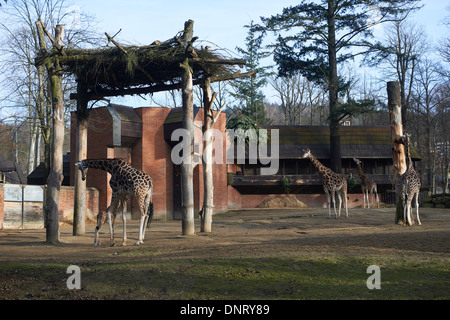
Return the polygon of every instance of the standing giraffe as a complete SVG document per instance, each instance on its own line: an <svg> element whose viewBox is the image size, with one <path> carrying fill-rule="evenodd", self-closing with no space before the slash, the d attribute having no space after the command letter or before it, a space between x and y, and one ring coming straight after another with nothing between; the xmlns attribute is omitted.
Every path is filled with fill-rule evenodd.
<svg viewBox="0 0 450 320"><path fill-rule="evenodd" d="M101 211L97 216L97 225L95 229L94 238L94 244L95 246L100 245L99 231L102 225L106 223L107 221L109 224L109 220L107 212L109 208L105 211ZM126 201L120 201L122 208L123 231L123 244L121 245L126 245L126 241L127 237L126 232L126 217L124 214L124 205ZM114 234L114 225L116 216L116 212L114 210L111 215L112 234Z"/></svg>
<svg viewBox="0 0 450 320"><path fill-rule="evenodd" d="M419 196L421 185L420 179L418 175L413 166L410 155L410 135L406 133L404 134L403 139L405 147L406 159L406 171L398 178L396 186L397 192L399 193L404 205L403 224L412 225L412 215L411 204L414 197L415 197L415 202L418 224L421 225L421 222L419 216Z"/></svg>
<svg viewBox="0 0 450 320"><path fill-rule="evenodd" d="M329 213L328 217L331 218L331 211L330 194L333 202L335 214L335 218L338 218L338 214L336 210L335 195L336 194L338 198L339 202L339 218L340 216L342 200L344 198L346 214L348 218L347 196L347 182L345 178L340 174L335 173L331 169L326 167L319 162L314 156L309 149L305 149L302 158L309 158L314 166L318 169L323 178L323 187L325 192L327 196Z"/></svg>
<svg viewBox="0 0 450 320"><path fill-rule="evenodd" d="M75 164L82 173L82 180L86 179L87 168L91 168L106 171L111 174L110 185L113 192L110 205L106 213L109 224L110 236L110 242L111 246L115 245L114 239L113 222L113 217L120 204L122 204L122 212L124 203L132 196L135 196L138 202L141 216L138 240L135 245L139 245L143 243L145 232L145 227L149 219L151 221L153 214L152 191L153 192L152 180L145 172L135 169L131 165L120 159L99 159L89 160L87 159ZM98 246L98 231L102 223L96 226L96 235L93 243ZM124 223L124 237L122 245L126 245L126 228L125 217L123 217Z"/></svg>
<svg viewBox="0 0 450 320"><path fill-rule="evenodd" d="M358 167L358 171L361 181L361 186L363 194L363 208L365 208L366 204L366 198L367 200L367 207L370 208L369 197L369 192L371 193L372 197L372 205L373 207L374 199L374 193L375 193L376 200L378 209L379 207L379 200L377 192L377 185L375 181L367 177L363 171L362 167L362 163L359 159L353 158L353 159L356 163Z"/></svg>

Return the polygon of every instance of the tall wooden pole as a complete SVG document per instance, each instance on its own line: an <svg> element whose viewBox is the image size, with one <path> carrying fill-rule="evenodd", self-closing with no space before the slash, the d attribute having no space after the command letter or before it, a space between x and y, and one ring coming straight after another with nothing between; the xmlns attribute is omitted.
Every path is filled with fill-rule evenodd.
<svg viewBox="0 0 450 320"><path fill-rule="evenodd" d="M391 132L392 154L393 162L394 184L395 186L398 179L406 170L406 160L403 142L403 131L401 107L401 99L399 81L387 82L388 104L390 114ZM403 220L403 204L398 194L396 198L397 206L395 220L395 224Z"/></svg>
<svg viewBox="0 0 450 320"><path fill-rule="evenodd" d="M182 69L182 97L183 119L183 127L189 135L190 141L190 150L188 156L184 157L184 161L181 166L182 202L182 235L192 235L195 233L194 204L193 171L194 167L193 160L194 148L194 130L193 107L193 80L192 67L190 59L190 54L192 50L193 26L193 21L190 20L185 23L185 28L184 33L181 39L181 42L186 49L186 57L181 65Z"/></svg>
<svg viewBox="0 0 450 320"><path fill-rule="evenodd" d="M213 110L212 112L213 98L211 92L210 80L206 79L203 85L203 99L204 115L203 134L204 138L203 157L202 156L203 172L204 195L203 202L203 212L201 218L201 232L211 232L212 228L213 203L214 187L213 181L212 148L212 135L211 131L213 124Z"/></svg>
<svg viewBox="0 0 450 320"><path fill-rule="evenodd" d="M58 219L59 209L59 193L63 178L63 154L64 132L64 108L62 78L62 70L57 55L53 60L47 60L46 65L50 81L51 99L53 115L53 129L51 151L51 160L50 171L47 182L47 188L45 201L46 233L46 242L51 243L55 243L59 242L59 223ZM55 39L53 43L53 49L58 50L61 46L64 33L64 25L57 25L55 29ZM38 21L37 24L40 46L40 50L46 54L44 34L44 28L42 22Z"/></svg>
<svg viewBox="0 0 450 320"><path fill-rule="evenodd" d="M77 90L77 110L76 114L77 118L76 133L76 139L75 162L78 162L87 158L87 136L88 114L87 105L88 101L86 96L87 94L87 89L83 79L78 79ZM81 174L80 170L75 170L75 188L74 207L73 230L73 236L80 236L85 234L86 197L86 181L82 180Z"/></svg>

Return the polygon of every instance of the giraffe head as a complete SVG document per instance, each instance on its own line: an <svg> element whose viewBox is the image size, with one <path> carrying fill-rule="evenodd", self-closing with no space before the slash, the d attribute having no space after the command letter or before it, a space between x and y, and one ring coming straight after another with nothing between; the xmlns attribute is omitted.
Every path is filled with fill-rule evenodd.
<svg viewBox="0 0 450 320"><path fill-rule="evenodd" d="M361 165L361 161L355 158L352 159L356 162L355 163L359 165L360 163Z"/></svg>
<svg viewBox="0 0 450 320"><path fill-rule="evenodd" d="M305 158L309 158L311 156L311 152L310 149L304 149L304 151L303 149L304 153L301 158L303 159Z"/></svg>
<svg viewBox="0 0 450 320"><path fill-rule="evenodd" d="M403 140L405 145L410 143L410 137L411 135L405 131L405 132L403 136Z"/></svg>
<svg viewBox="0 0 450 320"><path fill-rule="evenodd" d="M86 176L88 168L84 160L76 163L75 164L81 172L82 176L82 180L84 181L86 180Z"/></svg>

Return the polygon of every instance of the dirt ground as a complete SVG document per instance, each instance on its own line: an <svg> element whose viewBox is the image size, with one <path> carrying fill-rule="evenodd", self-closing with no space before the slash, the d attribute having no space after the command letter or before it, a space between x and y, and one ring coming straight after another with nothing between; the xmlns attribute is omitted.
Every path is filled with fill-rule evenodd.
<svg viewBox="0 0 450 320"><path fill-rule="evenodd" d="M198 257L205 256L209 257L217 255L222 257L240 255L244 256L251 255L257 250L267 255L295 250L324 252L337 250L342 252L359 251L390 251L404 254L411 253L418 255L450 254L450 209L420 209L422 226L415 225L407 227L393 224L394 208L368 209L350 209L348 218L342 215L340 219L329 218L327 209L313 209L261 209L228 211L213 218L213 232L209 234L198 232L195 236L181 237L181 221L154 222L146 232L146 237L142 248L160 250L175 254L189 246L189 254ZM72 226L61 227L60 232L61 245L49 245L45 243L45 230L0 230L0 262L6 261L29 262L46 260L82 262L87 260L98 259L129 250L135 250L140 247L133 245L137 239L138 221L128 221L127 226L128 241L125 247L121 246L122 240L122 228L121 217L116 220L115 235L116 247L109 247L109 230L106 224L100 231L102 246L93 247L94 230L95 226L91 224L86 226L86 234L82 236L72 236ZM196 221L196 230L199 231L199 221Z"/></svg>
<svg viewBox="0 0 450 320"><path fill-rule="evenodd" d="M310 257L327 256L367 256L380 254L424 260L430 258L444 260L450 265L450 209L421 208L422 226L415 225L407 227L394 224L394 208L366 209L349 209L349 218L329 219L327 209L308 208L304 209L260 209L229 211L213 217L213 232L208 234L198 232L195 236L181 237L181 221L154 221L147 231L143 246L134 246L137 239L138 221L128 221L128 246L120 246L122 239L122 227L121 220L118 216L115 232L117 245L110 248L108 227L104 226L100 232L102 247L93 247L94 225L87 225L85 236L72 236L72 229L69 225L60 229L60 244L50 245L45 243L45 230L0 230L0 263L17 264L47 263L51 264L80 265L99 264L107 262L122 263L139 258L139 252L156 252L151 262L156 263L180 257L191 259L209 259L220 258L296 256ZM195 230L199 230L199 222L197 218Z"/></svg>

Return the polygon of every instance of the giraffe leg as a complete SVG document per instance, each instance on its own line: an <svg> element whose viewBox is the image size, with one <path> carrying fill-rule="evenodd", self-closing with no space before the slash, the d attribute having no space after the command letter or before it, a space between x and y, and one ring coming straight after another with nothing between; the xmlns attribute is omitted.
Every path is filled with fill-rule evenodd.
<svg viewBox="0 0 450 320"><path fill-rule="evenodd" d="M366 189L366 198L367 208L370 208L369 192L369 191L370 190Z"/></svg>
<svg viewBox="0 0 450 320"><path fill-rule="evenodd" d="M412 215L412 203L411 200L408 204L408 215L409 225L413 225L414 223L414 221Z"/></svg>
<svg viewBox="0 0 450 320"><path fill-rule="evenodd" d="M377 208L380 208L379 197L378 198L377 188L375 184L373 191L374 189L375 194L375 198L377 203Z"/></svg>
<svg viewBox="0 0 450 320"><path fill-rule="evenodd" d="M143 239L144 235L143 235L145 231L145 223L146 217L147 216L141 215L140 221L139 232L138 241L134 244L139 245L143 244Z"/></svg>
<svg viewBox="0 0 450 320"><path fill-rule="evenodd" d="M140 197L139 201L140 217L140 222L138 240L135 245L138 245L143 244L144 237L145 233L145 229L146 223L148 219L148 215L147 208L146 204L148 203L148 198L149 194L147 193L145 197L145 198Z"/></svg>
<svg viewBox="0 0 450 320"><path fill-rule="evenodd" d="M408 192L407 185L404 185L402 191L403 210L403 224L405 227L408 223L408 196L409 198Z"/></svg>
<svg viewBox="0 0 450 320"><path fill-rule="evenodd" d="M114 246L115 245L114 236L114 224L116 212L119 203L119 199L113 195L111 202L111 204L107 211L107 216L109 221L110 239L110 246Z"/></svg>
<svg viewBox="0 0 450 320"><path fill-rule="evenodd" d="M348 219L348 205L347 194L347 190L343 190L344 203L346 212L346 216Z"/></svg>
<svg viewBox="0 0 450 320"><path fill-rule="evenodd" d="M372 206L374 209L374 197L373 188L370 193L371 193L371 200Z"/></svg>
<svg viewBox="0 0 450 320"><path fill-rule="evenodd" d="M328 209L329 211L328 218L331 218L331 208L330 195L328 190L325 190L325 192L327 196Z"/></svg>
<svg viewBox="0 0 450 320"><path fill-rule="evenodd" d="M109 209L107 213L109 225L110 237L110 246L114 246L115 245L114 238L114 226L112 220L112 215Z"/></svg>
<svg viewBox="0 0 450 320"><path fill-rule="evenodd" d="M106 212L102 211L97 216L97 225L95 229L94 236L94 246L98 246L101 245L100 239L99 236L99 231L103 223L105 222L106 218Z"/></svg>
<svg viewBox="0 0 450 320"><path fill-rule="evenodd" d="M416 193L415 199L416 207L416 213L417 217L418 225L421 225L421 222L419 216L419 193Z"/></svg>
<svg viewBox="0 0 450 320"><path fill-rule="evenodd" d="M143 235L142 240L144 240L145 236L145 228L149 228L153 217L153 205L152 198L150 195L150 200L148 201L146 206L147 210L146 209L147 214L145 215L145 219L143 228Z"/></svg>
<svg viewBox="0 0 450 320"><path fill-rule="evenodd" d="M407 203L405 200L403 210L404 211L403 214L403 224L404 226L407 225Z"/></svg>
<svg viewBox="0 0 450 320"><path fill-rule="evenodd" d="M336 208L336 204L335 193L336 191L335 190L331 192L331 196L334 208L335 216L336 220L338 218Z"/></svg>
<svg viewBox="0 0 450 320"><path fill-rule="evenodd" d="M405 207L406 211L406 224L411 226L412 225L411 214L411 199L408 194L408 199Z"/></svg>
<svg viewBox="0 0 450 320"><path fill-rule="evenodd" d="M366 206L366 200L365 189L366 188L362 187L363 199L363 208L367 207Z"/></svg>
<svg viewBox="0 0 450 320"><path fill-rule="evenodd" d="M336 192L338 203L338 215L340 218L341 213L342 197L342 190L337 190Z"/></svg>
<svg viewBox="0 0 450 320"><path fill-rule="evenodd" d="M123 200L121 204L122 206L122 212L123 230L123 239L122 246L126 246L127 237L126 228L126 214L124 209L125 203Z"/></svg>

